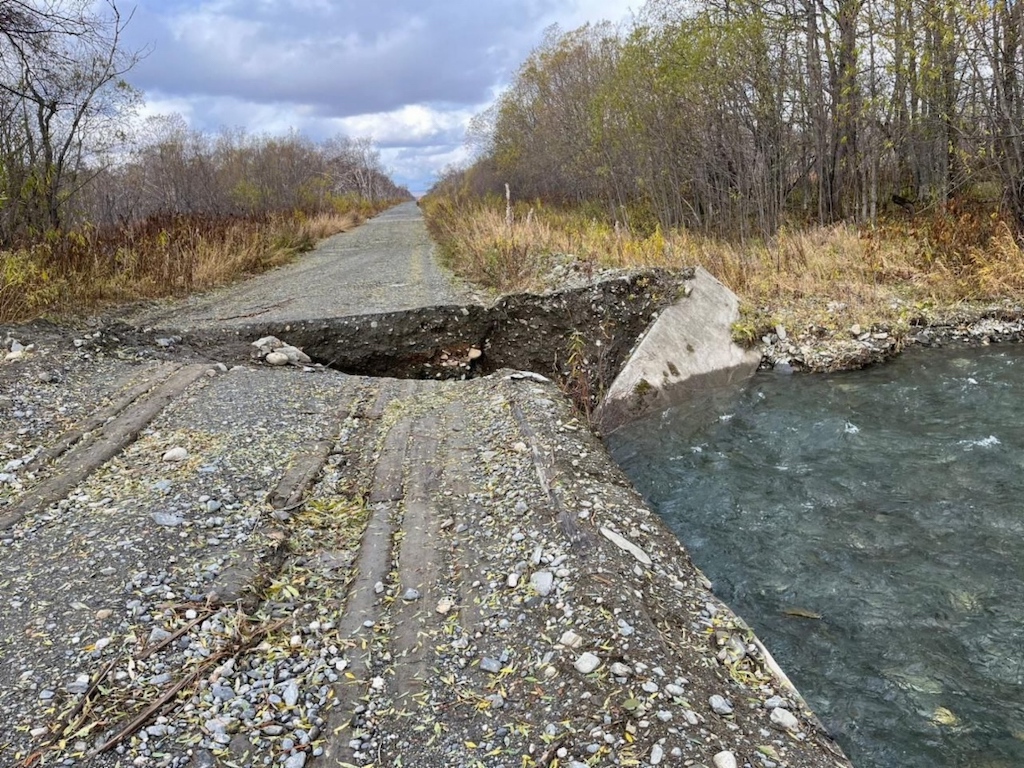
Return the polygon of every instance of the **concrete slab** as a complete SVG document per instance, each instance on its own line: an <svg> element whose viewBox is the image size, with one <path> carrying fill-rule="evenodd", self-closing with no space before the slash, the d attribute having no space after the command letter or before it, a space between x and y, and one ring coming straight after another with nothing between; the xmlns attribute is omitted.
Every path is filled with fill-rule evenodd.
<svg viewBox="0 0 1024 768"><path fill-rule="evenodd" d="M684 284L683 294L654 321L630 355L595 413L596 423L606 434L628 422L683 402L697 394L742 380L755 372L760 362L760 353L755 350L745 350L732 340L732 326L739 318L739 300L730 290L703 268L697 268L693 278Z"/></svg>

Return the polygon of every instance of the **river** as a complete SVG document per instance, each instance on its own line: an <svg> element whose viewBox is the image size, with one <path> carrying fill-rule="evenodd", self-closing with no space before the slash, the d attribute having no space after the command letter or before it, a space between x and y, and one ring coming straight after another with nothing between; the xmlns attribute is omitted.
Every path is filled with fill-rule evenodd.
<svg viewBox="0 0 1024 768"><path fill-rule="evenodd" d="M633 424L608 438L612 453L713 582L715 591L752 625L858 768L1007 768L1024 765L1024 346L975 349L915 350L886 365L860 372L816 376L760 374L746 386Z"/></svg>

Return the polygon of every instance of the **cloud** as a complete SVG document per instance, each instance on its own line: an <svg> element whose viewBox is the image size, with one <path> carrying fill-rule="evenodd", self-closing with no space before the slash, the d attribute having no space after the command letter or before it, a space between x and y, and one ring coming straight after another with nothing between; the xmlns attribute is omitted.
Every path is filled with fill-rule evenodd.
<svg viewBox="0 0 1024 768"><path fill-rule="evenodd" d="M146 91L150 112L170 109L184 113L194 127L206 130L238 125L257 132L278 132L295 128L319 137L341 132L356 136L372 135L384 149L415 148L425 153L423 162L403 159L409 169L435 167L430 164L455 156L470 116L484 107L514 73L531 48L541 41L544 27L556 22L568 29L589 20L621 19L633 4L618 0L486 0L387 0L139 0L126 37L130 46L151 51L132 73L132 83Z"/></svg>

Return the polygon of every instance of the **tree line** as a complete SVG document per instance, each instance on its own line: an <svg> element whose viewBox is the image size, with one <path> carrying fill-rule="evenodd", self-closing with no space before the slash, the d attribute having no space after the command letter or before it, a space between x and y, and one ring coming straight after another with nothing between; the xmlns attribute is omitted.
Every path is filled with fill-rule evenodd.
<svg viewBox="0 0 1024 768"><path fill-rule="evenodd" d="M480 155L472 168L443 178L440 187L499 192L507 182L518 196L589 206L634 228L679 227L732 236L772 234L785 224L874 223L883 212L942 210L964 201L998 209L1019 234L1024 233L1024 0L651 0L625 29L593 24L568 32L552 28L493 107L473 121L470 136Z"/></svg>
<svg viewBox="0 0 1024 768"><path fill-rule="evenodd" d="M156 117L139 126L135 118L143 97L127 80L131 69L146 52L125 49L123 31L130 21L112 0L0 0L0 248L8 248L88 224L97 227L122 227L159 215L250 216L279 211L324 212L346 195L375 202L411 197L391 180L370 140L342 136L318 143L296 133L281 137L253 136L233 129L210 134L191 129L180 115Z"/></svg>

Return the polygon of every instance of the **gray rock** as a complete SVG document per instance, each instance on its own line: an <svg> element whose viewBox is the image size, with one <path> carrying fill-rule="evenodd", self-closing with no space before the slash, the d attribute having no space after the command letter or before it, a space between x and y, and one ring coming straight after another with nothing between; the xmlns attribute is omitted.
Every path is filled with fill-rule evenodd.
<svg viewBox="0 0 1024 768"><path fill-rule="evenodd" d="M579 648L583 641L582 637L573 630L568 630L560 636L559 644L567 648L574 649Z"/></svg>
<svg viewBox="0 0 1024 768"><path fill-rule="evenodd" d="M733 713L733 706L723 697L717 694L709 697L709 704L715 713L724 716L729 715Z"/></svg>
<svg viewBox="0 0 1024 768"><path fill-rule="evenodd" d="M501 662L499 660L492 658L486 657L481 660L480 665L481 669L492 674L500 673L502 666Z"/></svg>
<svg viewBox="0 0 1024 768"><path fill-rule="evenodd" d="M74 694L83 694L88 690L91 684L91 680L89 674L81 674L77 676L75 681L67 686L68 692Z"/></svg>
<svg viewBox="0 0 1024 768"><path fill-rule="evenodd" d="M182 447L175 447L166 451L163 455L163 461L177 463L187 460L189 455L187 450Z"/></svg>
<svg viewBox="0 0 1024 768"><path fill-rule="evenodd" d="M280 352L275 351L275 352L268 353L264 359L266 363L272 366L286 366L291 362L288 356Z"/></svg>
<svg viewBox="0 0 1024 768"><path fill-rule="evenodd" d="M147 645L155 645L169 639L172 636L171 633L161 627L154 627L149 634L147 641Z"/></svg>
<svg viewBox="0 0 1024 768"><path fill-rule="evenodd" d="M151 514L151 518L159 525L167 527L176 527L180 526L184 523L184 519L176 514L165 512L155 512Z"/></svg>
<svg viewBox="0 0 1024 768"><path fill-rule="evenodd" d="M272 336L267 336L261 338L251 344L260 352L267 354L285 345L276 337Z"/></svg>
<svg viewBox="0 0 1024 768"><path fill-rule="evenodd" d="M772 724L783 730L790 731L795 731L799 729L799 721L791 712L781 707L772 709L770 717Z"/></svg>
<svg viewBox="0 0 1024 768"><path fill-rule="evenodd" d="M610 666L610 670L613 676L618 677L629 677L632 673L632 668L629 666L621 662L615 662Z"/></svg>
<svg viewBox="0 0 1024 768"><path fill-rule="evenodd" d="M595 671L601 664L600 658L589 652L583 652L574 663L575 669L582 674L589 674Z"/></svg>
<svg viewBox="0 0 1024 768"><path fill-rule="evenodd" d="M299 696L299 691L297 683L295 680L289 680L285 686L282 695L283 700L287 706L292 707L296 706Z"/></svg>
<svg viewBox="0 0 1024 768"><path fill-rule="evenodd" d="M651 765L657 765L661 763L664 757L664 748L659 744L655 744L651 750L649 760Z"/></svg>
<svg viewBox="0 0 1024 768"><path fill-rule="evenodd" d="M310 357L304 353L301 349L290 345L284 345L275 350L275 354L282 354L286 356L291 364L299 365L312 362Z"/></svg>
<svg viewBox="0 0 1024 768"><path fill-rule="evenodd" d="M235 697L235 692L231 687L222 685L213 685L210 690L215 698L221 701L226 701Z"/></svg>
<svg viewBox="0 0 1024 768"><path fill-rule="evenodd" d="M416 589L411 587L406 589L405 594L404 592L402 600L409 602L415 601L420 599L421 593Z"/></svg>
<svg viewBox="0 0 1024 768"><path fill-rule="evenodd" d="M297 753L290 755L285 762L285 768L304 768L306 761L306 752L297 752Z"/></svg>
<svg viewBox="0 0 1024 768"><path fill-rule="evenodd" d="M530 583L539 596L544 597L548 596L552 592L554 585L554 575L549 571L537 571L531 576Z"/></svg>
<svg viewBox="0 0 1024 768"><path fill-rule="evenodd" d="M718 753L714 756L713 761L715 768L738 768L737 760L734 754L730 751L723 751Z"/></svg>
<svg viewBox="0 0 1024 768"><path fill-rule="evenodd" d="M669 684L665 686L665 693L672 697L677 698L682 698L685 694L685 690L680 686L676 684Z"/></svg>

